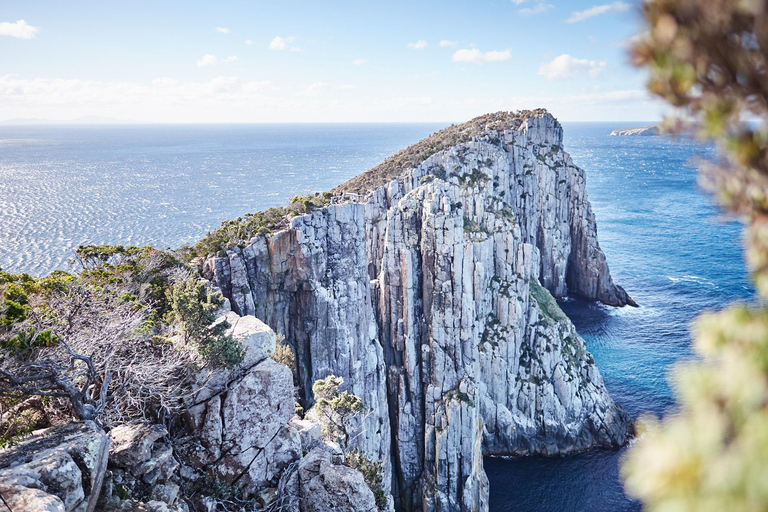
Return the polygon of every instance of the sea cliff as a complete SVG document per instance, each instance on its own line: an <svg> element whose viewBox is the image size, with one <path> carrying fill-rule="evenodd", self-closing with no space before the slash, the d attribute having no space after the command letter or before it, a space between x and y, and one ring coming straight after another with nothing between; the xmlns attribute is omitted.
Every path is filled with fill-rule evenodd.
<svg viewBox="0 0 768 512"><path fill-rule="evenodd" d="M614 283L597 240L596 222L586 195L585 174L563 149L563 128L548 112L538 110L487 115L443 130L337 188L328 205L291 219L287 225L231 244L225 254L201 260L202 274L223 291L236 314L256 316L284 337L296 355L296 381L303 406L312 405L312 383L331 374L343 377L349 391L361 397L370 410L355 445L370 458L384 461L384 483L398 510L487 510L488 482L483 470L483 454L561 454L626 443L630 419L611 399L591 355L554 298L572 294L614 306L635 305L627 293Z"/></svg>

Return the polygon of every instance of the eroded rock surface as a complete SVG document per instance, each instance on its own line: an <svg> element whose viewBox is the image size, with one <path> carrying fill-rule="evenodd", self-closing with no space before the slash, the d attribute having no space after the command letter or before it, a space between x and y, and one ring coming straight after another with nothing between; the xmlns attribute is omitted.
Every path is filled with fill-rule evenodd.
<svg viewBox="0 0 768 512"><path fill-rule="evenodd" d="M51 428L39 431L8 449L0 452L0 493L14 512L40 511L73 512L93 512L96 507L107 466L109 450L109 438L94 422L86 421Z"/></svg>

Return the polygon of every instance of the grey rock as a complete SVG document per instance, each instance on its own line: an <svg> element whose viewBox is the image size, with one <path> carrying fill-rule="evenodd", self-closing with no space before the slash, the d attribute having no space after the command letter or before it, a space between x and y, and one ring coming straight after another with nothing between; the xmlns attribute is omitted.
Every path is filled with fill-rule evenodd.
<svg viewBox="0 0 768 512"><path fill-rule="evenodd" d="M232 300L233 311L250 312L251 302L233 292L250 290L255 315L284 336L296 355L299 385L305 405L312 405L311 383L332 374L343 377L345 389L361 397L370 411L359 425L355 444L368 458L384 461L386 491L392 490L398 508L443 511L487 510L488 484L482 465L483 454L559 454L624 444L628 434L628 417L611 399L584 343L553 298L571 294L617 306L634 303L624 290L613 283L605 256L598 244L596 222L586 194L586 175L562 149L563 129L551 115L537 110L506 126L489 126L470 140L435 153L414 168L403 168L400 176L355 201L331 205L292 219L288 230L256 237L246 246L205 262L204 274ZM295 479L306 481L300 468Z"/></svg>
<svg viewBox="0 0 768 512"><path fill-rule="evenodd" d="M13 512L36 512L40 510L56 510L84 512L92 512L96 506L106 470L109 451L109 438L94 422L86 421L59 426L35 432L32 436L6 450L0 451L0 484L5 499L10 503L14 503Z"/></svg>
<svg viewBox="0 0 768 512"><path fill-rule="evenodd" d="M126 424L115 427L110 431L111 443L109 459L110 465L125 468L134 468L147 461L151 458L154 445L158 440L167 435L167 430L160 424Z"/></svg>
<svg viewBox="0 0 768 512"><path fill-rule="evenodd" d="M377 512L377 507L373 494L365 482L361 473L347 466L334 464L331 460L331 456L320 448L316 448L301 461L298 468L301 512L327 512L331 511L346 512Z"/></svg>
<svg viewBox="0 0 768 512"><path fill-rule="evenodd" d="M8 485L0 484L0 493L12 511L29 512L65 512L68 510L65 506L64 502L57 496L36 488L31 488L20 485Z"/></svg>
<svg viewBox="0 0 768 512"><path fill-rule="evenodd" d="M168 483L166 484L158 484L152 489L151 498L156 501L160 501L170 505L175 502L180 489L178 485L173 483Z"/></svg>

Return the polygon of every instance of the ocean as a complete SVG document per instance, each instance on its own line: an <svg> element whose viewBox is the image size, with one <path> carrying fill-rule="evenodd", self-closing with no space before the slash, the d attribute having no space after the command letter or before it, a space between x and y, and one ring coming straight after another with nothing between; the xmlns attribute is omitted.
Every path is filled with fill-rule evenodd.
<svg viewBox="0 0 768 512"><path fill-rule="evenodd" d="M327 190L443 126L436 124L286 124L278 125L29 126L0 128L0 269L41 275L55 269L69 270L74 248L83 243L113 243L175 247L196 241L224 220L285 203L292 195ZM571 299L560 303L586 341L614 399L633 416L650 413L662 416L674 410L673 393L667 378L672 365L693 357L688 326L696 314L754 296L742 258L741 225L723 216L697 184L694 158L714 158L715 148L686 139L663 137L609 137L610 130L636 126L632 123L564 123L564 147L587 174L587 190L597 217L599 239L616 282L624 287L641 307L617 309ZM617 469L622 451L597 451L577 456L548 458L485 459L491 487L491 512L533 511L640 511L640 504L624 495Z"/></svg>

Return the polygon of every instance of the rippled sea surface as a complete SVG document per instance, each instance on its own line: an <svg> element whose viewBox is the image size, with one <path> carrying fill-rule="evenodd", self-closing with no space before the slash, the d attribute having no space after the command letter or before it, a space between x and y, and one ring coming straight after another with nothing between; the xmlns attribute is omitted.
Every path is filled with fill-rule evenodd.
<svg viewBox="0 0 768 512"><path fill-rule="evenodd" d="M375 165L389 155L442 127L434 124L334 125L109 126L101 127L0 127L0 269L41 275L57 268L66 269L74 248L83 243L116 243L170 247L194 242L225 219L284 203L289 197L312 190L325 190ZM610 131L633 124L565 124L565 147L587 174L587 189L597 217L599 238L616 282L623 286L642 307L615 309L573 300L561 303L592 351L613 398L634 416L650 411L662 416L675 408L667 374L671 364L692 357L688 327L696 314L738 300L748 300L753 294L743 266L739 224L723 222L709 198L698 189L692 157L713 157L714 150L689 141L659 137L609 137ZM574 457L555 458L487 459L492 511L637 511L641 506L624 495L618 474L620 452L598 451Z"/></svg>
<svg viewBox="0 0 768 512"><path fill-rule="evenodd" d="M66 262L78 245L86 243L114 243L174 247L195 242L224 220L282 204L290 197L310 191L327 190L377 164L386 157L442 127L434 124L281 125L103 126L0 127L0 269L43 274L57 268L67 269Z"/></svg>

